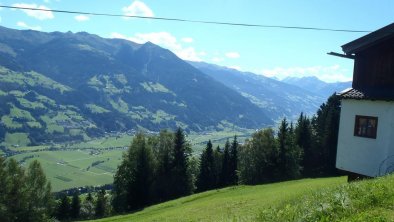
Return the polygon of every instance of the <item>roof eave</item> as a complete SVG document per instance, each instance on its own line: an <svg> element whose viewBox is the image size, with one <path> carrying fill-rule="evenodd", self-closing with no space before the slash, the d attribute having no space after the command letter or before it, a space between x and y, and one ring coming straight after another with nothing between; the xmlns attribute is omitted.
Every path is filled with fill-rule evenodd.
<svg viewBox="0 0 394 222"><path fill-rule="evenodd" d="M356 54L357 53L369 47L387 39L394 37L394 23L391 23L391 24L384 27L380 29L370 33L362 37L341 46L344 53L348 55Z"/></svg>

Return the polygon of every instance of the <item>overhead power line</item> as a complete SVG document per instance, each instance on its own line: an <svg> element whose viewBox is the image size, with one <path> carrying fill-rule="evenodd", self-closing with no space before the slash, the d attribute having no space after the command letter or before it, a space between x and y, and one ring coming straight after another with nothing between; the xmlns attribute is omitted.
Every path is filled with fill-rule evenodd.
<svg viewBox="0 0 394 222"><path fill-rule="evenodd" d="M97 16L118 17L122 17L142 19L159 20L171 21L176 22L184 22L193 23L210 24L220 25L235 26L252 27L263 28L269 28L292 29L304 30L323 31L339 32L362 33L368 33L372 31L361 30L339 29L324 28L314 27L292 26L275 25L253 24L244 23L222 22L217 21L195 20L175 18L161 17L150 17L146 16L126 15L118 14L102 13L90 12L74 11L64 10L46 9L38 8L22 7L14 6L0 5L0 8L16 9L37 11L41 11L57 13L77 14L86 15Z"/></svg>

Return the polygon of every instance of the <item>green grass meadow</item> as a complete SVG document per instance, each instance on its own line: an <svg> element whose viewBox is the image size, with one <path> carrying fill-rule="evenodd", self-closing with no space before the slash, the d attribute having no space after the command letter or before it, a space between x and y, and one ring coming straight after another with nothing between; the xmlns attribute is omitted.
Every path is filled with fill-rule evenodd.
<svg viewBox="0 0 394 222"><path fill-rule="evenodd" d="M9 146L8 148L15 151L23 151L24 153L12 156L19 161L26 160L21 163L27 166L30 161L37 159L41 164L48 178L52 184L53 191L58 191L75 187L88 186L92 186L108 184L113 182L113 176L122 158L122 154L131 143L133 136L125 134L120 134L117 136L109 136L76 143L43 145L35 146L26 146L27 135L22 133L15 133L13 134L7 134L6 140L11 144L21 144L21 146ZM235 134L239 137L238 141L242 141L249 135L251 131L235 131L227 130L225 131L219 131L207 132L202 134L194 133L187 135L187 140L191 143L194 153L200 153L205 146L208 140L211 140L215 146L220 145L222 148L228 138L231 142ZM95 161L105 161L97 165L91 166ZM48 148L56 148L49 152Z"/></svg>
<svg viewBox="0 0 394 222"><path fill-rule="evenodd" d="M47 177L51 182L54 191L58 191L74 187L87 186L92 186L108 184L113 182L113 175L120 161L123 150L104 150L100 151L94 150L66 150L64 151L45 151L30 153L25 153L13 156L16 160L21 161L23 165L27 166L31 161L35 159L39 160ZM91 164L97 161L104 161L97 165L93 166Z"/></svg>
<svg viewBox="0 0 394 222"><path fill-rule="evenodd" d="M131 214L106 218L96 221L104 222L115 221L119 222L134 221L158 221L162 222L167 221L256 221L263 210L272 207L281 205L286 202L311 193L316 190L340 185L346 183L346 177L337 177L335 178L307 179L262 185L250 186L238 186L215 190L193 195L145 208L144 210Z"/></svg>

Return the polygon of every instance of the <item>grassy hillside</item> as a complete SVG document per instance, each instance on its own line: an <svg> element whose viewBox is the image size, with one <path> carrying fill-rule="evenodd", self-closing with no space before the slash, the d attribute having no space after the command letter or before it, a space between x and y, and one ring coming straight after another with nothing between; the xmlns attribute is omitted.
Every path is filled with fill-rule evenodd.
<svg viewBox="0 0 394 222"><path fill-rule="evenodd" d="M371 222L379 222L394 221L394 174L390 176L374 179L351 183L319 190L299 198L295 198L282 204L279 206L263 210L256 220L259 221L302 221L339 222L362 222L366 221Z"/></svg>
<svg viewBox="0 0 394 222"><path fill-rule="evenodd" d="M96 221L115 221L119 222L134 221L254 221L260 217L264 209L275 206L279 206L287 202L318 189L337 186L346 183L346 177L338 177L336 178L312 179L306 179L265 185L251 186L239 186L205 192L156 205L130 215L119 216L102 219Z"/></svg>

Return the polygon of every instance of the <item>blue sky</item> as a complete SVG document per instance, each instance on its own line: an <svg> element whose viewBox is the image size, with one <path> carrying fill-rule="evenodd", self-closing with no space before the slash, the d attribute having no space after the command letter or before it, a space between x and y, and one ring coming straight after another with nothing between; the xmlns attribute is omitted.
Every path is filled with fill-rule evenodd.
<svg viewBox="0 0 394 222"><path fill-rule="evenodd" d="M308 76L312 75L329 82L351 80L353 65L352 60L326 55L329 51L342 52L340 46L366 34L364 33L353 33L265 28L231 26L138 19L127 19L119 17L106 17L4 9L0 9L0 25L11 28L22 29L34 29L47 32L58 31L70 31L75 32L84 31L108 38L124 38L141 43L149 41L171 50L183 59L203 61L281 79L290 76ZM394 1L390 0L373 1L367 0L223 0L143 0L139 1L125 0L14 0L0 0L1 5L33 7L40 7L48 9L64 10L163 17L224 22L244 23L268 25L299 26L340 29L369 30L373 31L393 22L394 14Z"/></svg>

